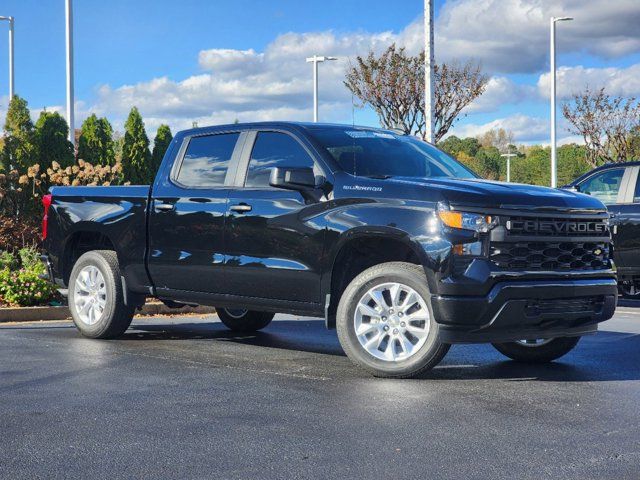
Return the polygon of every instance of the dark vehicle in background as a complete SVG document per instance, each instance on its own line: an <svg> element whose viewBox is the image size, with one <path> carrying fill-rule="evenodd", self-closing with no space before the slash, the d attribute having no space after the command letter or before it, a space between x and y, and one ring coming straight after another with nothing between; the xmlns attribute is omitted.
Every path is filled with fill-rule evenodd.
<svg viewBox="0 0 640 480"><path fill-rule="evenodd" d="M176 134L151 186L95 187L54 187L45 198L44 248L51 279L67 290L74 322L83 335L94 338L114 338L126 332L135 309L151 296L171 305L202 304L215 306L223 323L232 330L253 331L266 327L277 312L323 317L328 328L337 328L340 343L351 360L373 374L388 377L412 377L437 365L453 343L490 342L502 353L519 361L551 362L573 349L582 335L596 332L598 323L612 317L617 302L617 282L610 260L609 214L597 198L570 191L486 181L428 143L386 130L350 126L272 122L193 129Z"/></svg>
<svg viewBox="0 0 640 480"><path fill-rule="evenodd" d="M640 298L640 183L639 178L640 162L608 164L597 168L583 175L570 184L564 187L570 189L596 197L604 203L610 213L610 225L613 241L613 258L617 271L620 293L627 298Z"/></svg>

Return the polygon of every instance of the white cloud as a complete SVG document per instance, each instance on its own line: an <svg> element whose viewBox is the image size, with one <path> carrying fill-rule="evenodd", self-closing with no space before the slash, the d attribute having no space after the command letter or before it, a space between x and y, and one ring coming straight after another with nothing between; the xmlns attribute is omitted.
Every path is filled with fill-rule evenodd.
<svg viewBox="0 0 640 480"><path fill-rule="evenodd" d="M522 114L515 114L507 117L496 119L486 123L478 124L469 123L469 124L455 126L450 132L450 135L455 135L459 137L475 137L484 133L489 130L502 128L513 132L514 136L514 140L519 142L526 141L539 141L548 138L549 132L549 121L547 118L533 117Z"/></svg>
<svg viewBox="0 0 640 480"><path fill-rule="evenodd" d="M529 99L535 95L535 88L528 85L517 84L507 77L501 76L496 76L489 79L485 92L462 112L468 114L477 113L494 112L502 106L509 104L516 104Z"/></svg>
<svg viewBox="0 0 640 480"><path fill-rule="evenodd" d="M609 94L625 96L640 96L640 64L636 64L626 68L609 67L605 68L587 68L582 66L568 67L560 67L557 72L557 80L556 85L558 98L569 98L572 94L581 92L587 87L593 90L603 87ZM545 99L550 98L550 73L545 73L539 77L537 84L538 94Z"/></svg>
<svg viewBox="0 0 640 480"><path fill-rule="evenodd" d="M140 109L151 136L160 123L168 123L174 131L191 126L194 121L201 125L254 120L309 120L312 116L312 83L311 66L304 59L317 53L337 56L340 60L319 65L321 118L330 122L351 117L351 95L342 83L349 59L372 50L379 52L394 42L415 53L423 47L423 18L418 18L399 32L334 32L286 33L278 36L261 51L214 48L200 51L197 60L200 71L183 79L164 77L148 79L125 85L101 85L96 88L95 98L77 103L77 125L91 113L107 116L117 130L121 130L128 111L134 104ZM559 48L564 52L584 51L607 58L611 58L640 51L640 9L636 0L450 0L442 8L436 23L436 61L473 58L481 62L485 71L492 75L484 95L465 110L465 114L494 112L502 106L536 98L536 89L545 95L545 74L540 77L537 87L518 84L500 72L537 72L544 68L548 57L548 20L551 15L573 15L576 21L562 24L558 29ZM611 92L640 92L640 65L624 69L591 69L576 67L560 69L560 93L567 91L564 87L588 82L591 86L603 81ZM461 125L456 130L470 132L500 126L513 130L519 139L543 139L547 121L520 114L486 123Z"/></svg>
<svg viewBox="0 0 640 480"><path fill-rule="evenodd" d="M445 3L436 22L436 56L438 60L469 57L479 60L490 72L536 72L548 65L549 33L549 17L571 15L575 20L571 22L564 22L557 27L558 50L564 52L575 52L582 51L609 59L640 51L640 6L637 0L456 0ZM419 43L419 28L412 43Z"/></svg>

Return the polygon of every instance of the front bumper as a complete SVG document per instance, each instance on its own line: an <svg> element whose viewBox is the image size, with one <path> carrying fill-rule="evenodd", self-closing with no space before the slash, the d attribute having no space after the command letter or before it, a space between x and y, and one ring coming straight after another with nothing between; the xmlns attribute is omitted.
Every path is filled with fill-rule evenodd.
<svg viewBox="0 0 640 480"><path fill-rule="evenodd" d="M441 340L446 343L470 343L505 342L527 339L579 336L595 332L599 323L612 317L617 303L617 282L615 278L592 278L586 279L526 280L506 280L495 284L487 295L478 296L434 295L431 300L434 316L439 326Z"/></svg>

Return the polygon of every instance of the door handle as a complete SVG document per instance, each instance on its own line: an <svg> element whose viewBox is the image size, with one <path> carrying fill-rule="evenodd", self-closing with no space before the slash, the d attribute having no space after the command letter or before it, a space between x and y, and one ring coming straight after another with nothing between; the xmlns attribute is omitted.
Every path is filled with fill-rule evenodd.
<svg viewBox="0 0 640 480"><path fill-rule="evenodd" d="M155 203L154 207L156 211L161 212L165 212L174 210L175 206L173 204L161 203Z"/></svg>
<svg viewBox="0 0 640 480"><path fill-rule="evenodd" d="M237 205L231 205L230 210L235 212L242 213L248 212L252 210L252 206L245 203L241 203Z"/></svg>

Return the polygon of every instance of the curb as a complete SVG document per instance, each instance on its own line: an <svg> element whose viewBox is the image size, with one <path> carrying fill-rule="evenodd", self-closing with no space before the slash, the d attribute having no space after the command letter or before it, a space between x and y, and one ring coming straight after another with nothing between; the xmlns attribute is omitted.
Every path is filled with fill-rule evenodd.
<svg viewBox="0 0 640 480"><path fill-rule="evenodd" d="M28 322L33 321L64 320L72 318L68 306L40 306L38 307L16 307L0 308L0 323L5 322ZM215 313L215 307L199 306L195 307L185 306L181 308L175 309L170 308L160 302L150 302L145 304L142 308L136 311L136 315L171 315L194 314L211 314Z"/></svg>

